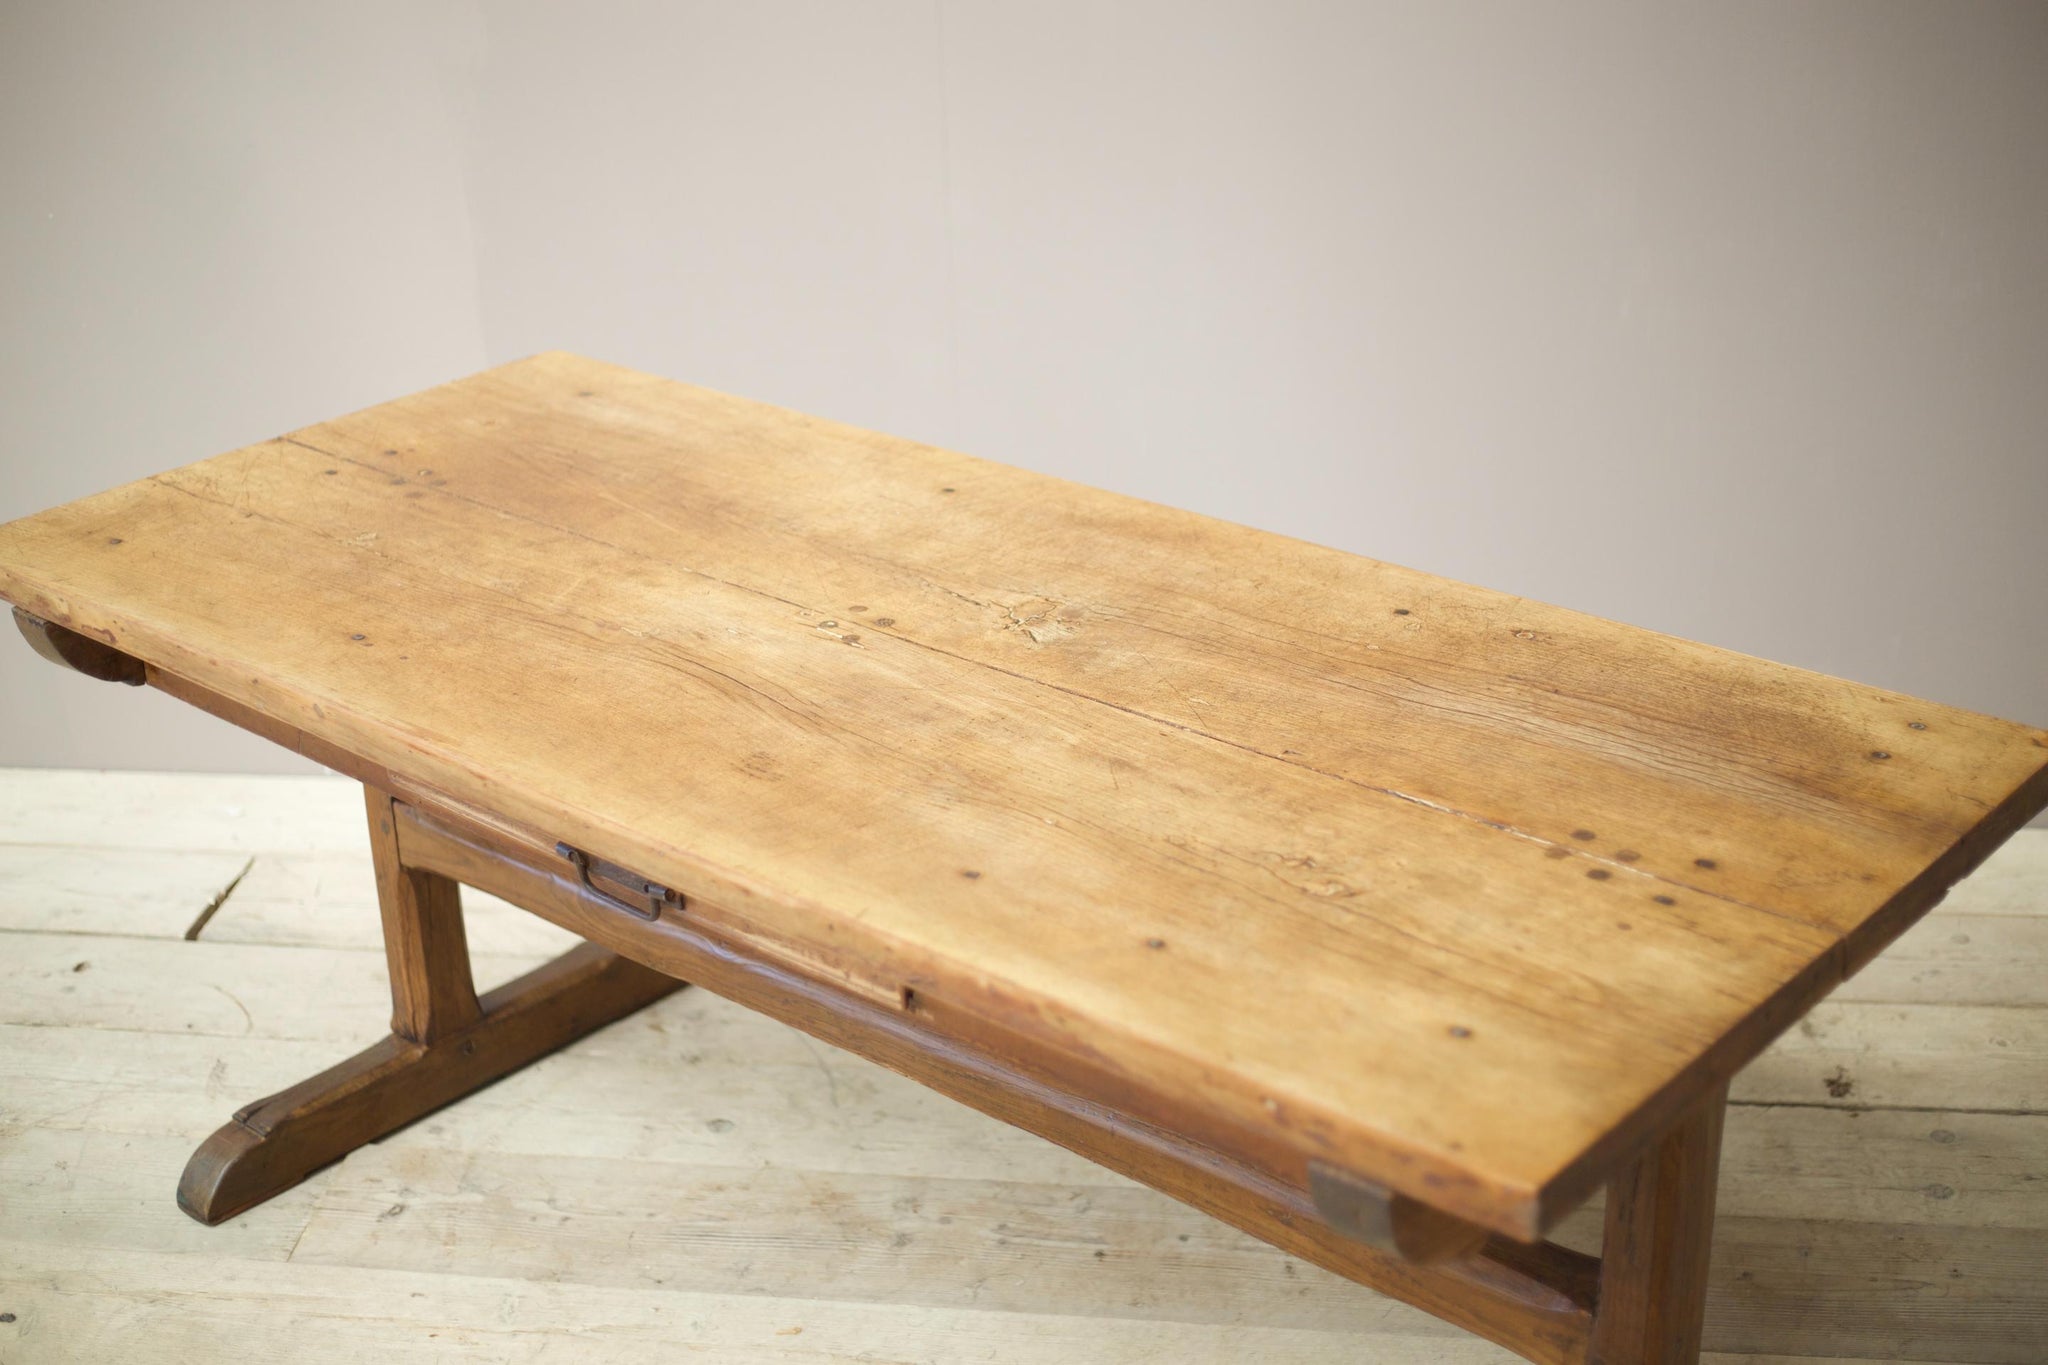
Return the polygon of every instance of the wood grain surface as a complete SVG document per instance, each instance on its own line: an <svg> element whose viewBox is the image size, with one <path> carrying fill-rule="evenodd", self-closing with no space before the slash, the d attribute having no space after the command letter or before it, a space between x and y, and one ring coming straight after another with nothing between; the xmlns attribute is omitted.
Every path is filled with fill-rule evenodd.
<svg viewBox="0 0 2048 1365"><path fill-rule="evenodd" d="M1556 1220L1892 937L2048 799L2048 739L2039 732L564 355L545 355L0 527L0 596L373 762L679 888L771 955L891 1001L923 999L1033 1033L1133 1091L1180 1100L1493 1230L1528 1237Z"/></svg>
<svg viewBox="0 0 2048 1365"><path fill-rule="evenodd" d="M1510 1365L1517 1356L1267 1245L1058 1148L705 991L685 990L368 1148L226 1225L205 1229L176 1213L169 1194L194 1146L236 1103L298 1081L379 1036L391 1004L359 788L341 778L0 771L0 1279L0 1359L11 1365L175 1365L258 1356L340 1362L838 1362L998 1361L1032 1365ZM2009 1082L2048 1074L2048 1007L2013 1003L2005 954L2048 951L2048 831L2023 831L1882 959L1941 960L1942 975L1900 990L1867 971L1816 1012L1820 1037L1794 1030L1737 1077L1726 1129L1705 1333L1708 1365L1822 1365L1822 1357L2039 1365L2048 1331L2048 1099ZM479 985L495 987L574 944L554 926L464 889ZM1589 1205L1559 1235L1596 1248L1604 1216ZM186 927L226 893L197 940Z"/></svg>

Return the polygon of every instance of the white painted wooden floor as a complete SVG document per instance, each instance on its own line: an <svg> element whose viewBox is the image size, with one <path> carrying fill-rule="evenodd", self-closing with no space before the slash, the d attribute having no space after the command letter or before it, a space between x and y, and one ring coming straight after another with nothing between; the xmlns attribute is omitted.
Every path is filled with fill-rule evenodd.
<svg viewBox="0 0 2048 1365"><path fill-rule="evenodd" d="M339 779L217 777L0 771L0 1362L413 1361L1214 1363L1496 1362L1514 1358L840 1052L697 991L687 991L432 1117L217 1230L196 1226L173 1206L174 1182L189 1151L239 1105L307 1076L379 1037L389 1013L358 788ZM1742 1075L1729 1121L1708 1333L1711 1360L1835 1357L2038 1364L2048 1360L2048 831L2024 833L1921 926ZM520 912L471 894L471 939L487 986L559 950L567 936ZM187 929L232 886L194 941Z"/></svg>

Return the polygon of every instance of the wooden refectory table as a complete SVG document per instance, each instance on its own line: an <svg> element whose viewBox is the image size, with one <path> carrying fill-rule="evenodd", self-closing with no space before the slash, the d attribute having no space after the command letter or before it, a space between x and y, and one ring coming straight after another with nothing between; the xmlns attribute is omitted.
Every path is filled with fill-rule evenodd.
<svg viewBox="0 0 2048 1365"><path fill-rule="evenodd" d="M1695 1360L1728 1078L2048 803L2047 733L563 354L545 354L0 526L0 590L38 651L96 679L152 685L364 782L395 1005L390 1035L351 1060L241 1111L195 1152L177 1194L187 1213L218 1223L368 1142L680 986L697 982L1075 1150L1334 1271L1425 1308L1542 1362ZM481 887L588 939L561 959L479 998L471 983L457 888ZM1559 1219L1605 1186L1606 1240L1597 1259L1542 1240Z"/></svg>

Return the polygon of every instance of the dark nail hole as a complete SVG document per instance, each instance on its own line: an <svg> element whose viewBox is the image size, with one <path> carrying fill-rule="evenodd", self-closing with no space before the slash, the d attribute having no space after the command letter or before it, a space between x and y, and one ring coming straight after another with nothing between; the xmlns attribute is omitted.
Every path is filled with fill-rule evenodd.
<svg viewBox="0 0 2048 1365"><path fill-rule="evenodd" d="M1461 1025L1452 1025L1448 1031L1451 1037L1462 1039L1472 1037L1472 1031L1469 1027Z"/></svg>
<svg viewBox="0 0 2048 1365"><path fill-rule="evenodd" d="M1572 832L1571 837L1576 840L1583 841L1591 841L1595 839L1596 835L1593 831L1582 829L1577 829Z"/></svg>
<svg viewBox="0 0 2048 1365"><path fill-rule="evenodd" d="M356 633L351 635L351 639L358 642L363 641L367 638L363 633Z"/></svg>
<svg viewBox="0 0 2048 1365"><path fill-rule="evenodd" d="M946 494L955 493L956 489L952 487L941 487L940 492Z"/></svg>
<svg viewBox="0 0 2048 1365"><path fill-rule="evenodd" d="M330 476L338 474L338 469L329 468L323 471L324 474Z"/></svg>
<svg viewBox="0 0 2048 1365"><path fill-rule="evenodd" d="M982 874L979 870L964 870L960 873L964 878L972 880L980 878Z"/></svg>
<svg viewBox="0 0 2048 1365"><path fill-rule="evenodd" d="M1868 754L1871 759L1880 761L1889 759L1891 755L1889 752L1881 750L1873 750Z"/></svg>
<svg viewBox="0 0 2048 1365"><path fill-rule="evenodd" d="M912 987L906 986L901 989L901 1002L904 1010L914 1012L919 1008L920 1001L916 991Z"/></svg>
<svg viewBox="0 0 2048 1365"><path fill-rule="evenodd" d="M1926 724L1922 722L1915 721L1909 723L1909 728L1918 731L1923 731L1928 728Z"/></svg>
<svg viewBox="0 0 2048 1365"><path fill-rule="evenodd" d="M1697 858L1693 861L1697 867L1708 870L1713 870L1717 868L1717 864L1715 860L1708 858Z"/></svg>
<svg viewBox="0 0 2048 1365"><path fill-rule="evenodd" d="M1154 937L1146 940L1144 945L1150 949L1159 950L1166 948L1166 944L1165 939Z"/></svg>
<svg viewBox="0 0 2048 1365"><path fill-rule="evenodd" d="M1406 616L1412 614L1411 609L1402 608L1394 610L1393 614L1400 616Z"/></svg>
<svg viewBox="0 0 2048 1365"><path fill-rule="evenodd" d="M1586 874L1589 879L1598 880L1605 880L1610 878L1612 874L1609 870L1602 868L1596 868L1588 871Z"/></svg>
<svg viewBox="0 0 2048 1365"><path fill-rule="evenodd" d="M387 449L382 452L386 457L395 457L400 453L395 449Z"/></svg>
<svg viewBox="0 0 2048 1365"><path fill-rule="evenodd" d="M110 546L117 546L125 543L122 537L108 537L106 543Z"/></svg>
<svg viewBox="0 0 2048 1365"><path fill-rule="evenodd" d="M1668 906L1675 905L1675 898L1671 896L1661 894L1653 897L1654 902L1663 905Z"/></svg>

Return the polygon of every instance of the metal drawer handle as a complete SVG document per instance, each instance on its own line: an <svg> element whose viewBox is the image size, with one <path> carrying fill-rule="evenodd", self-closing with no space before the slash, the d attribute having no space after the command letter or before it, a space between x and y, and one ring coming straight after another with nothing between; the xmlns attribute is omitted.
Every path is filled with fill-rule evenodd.
<svg viewBox="0 0 2048 1365"><path fill-rule="evenodd" d="M643 920L656 921L664 906L674 904L679 910L686 902L681 894L616 864L595 857L562 841L556 845L556 853L577 867L582 886ZM593 874L632 890L633 900L595 883Z"/></svg>

